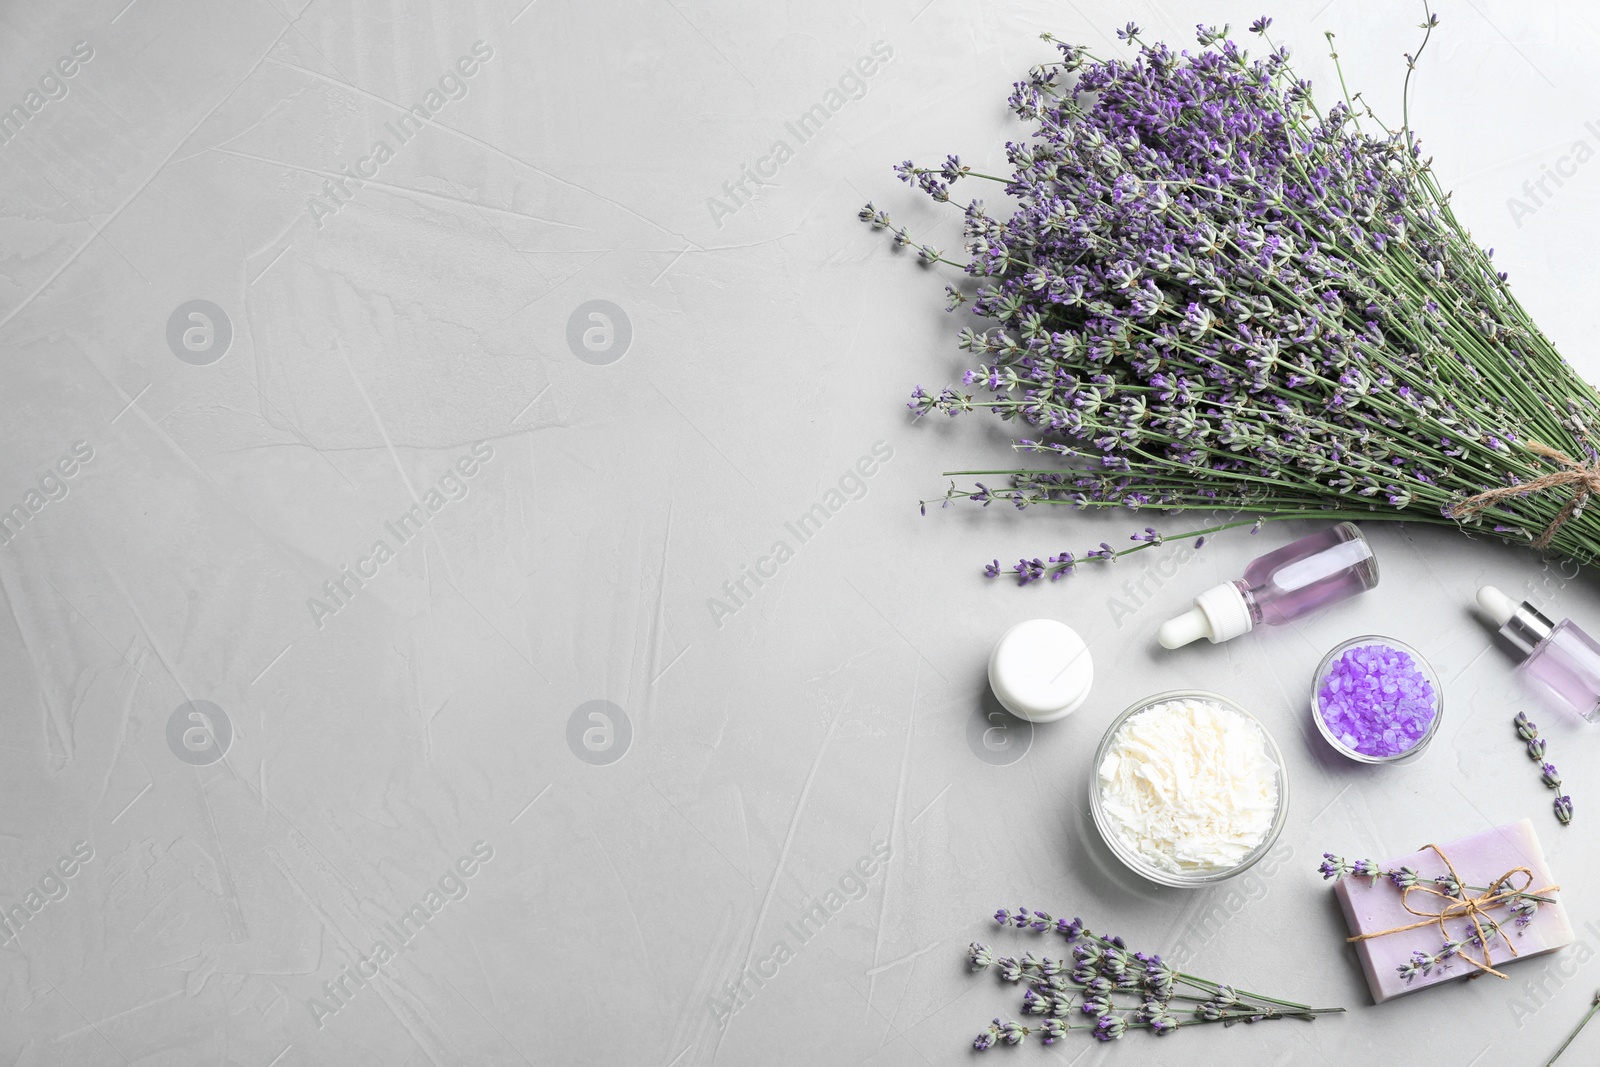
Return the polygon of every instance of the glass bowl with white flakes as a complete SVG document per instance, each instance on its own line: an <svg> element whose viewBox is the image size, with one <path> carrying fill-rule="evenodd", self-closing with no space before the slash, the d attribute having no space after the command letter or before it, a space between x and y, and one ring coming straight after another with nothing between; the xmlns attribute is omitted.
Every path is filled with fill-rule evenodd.
<svg viewBox="0 0 1600 1067"><path fill-rule="evenodd" d="M1288 808L1288 780L1282 753L1263 724L1236 703L1210 691L1188 690L1159 693L1136 702L1110 724L1096 751L1089 791L1094 822L1111 851L1131 870L1154 883L1176 887L1209 886L1239 874L1258 862L1271 848L1284 827Z"/></svg>

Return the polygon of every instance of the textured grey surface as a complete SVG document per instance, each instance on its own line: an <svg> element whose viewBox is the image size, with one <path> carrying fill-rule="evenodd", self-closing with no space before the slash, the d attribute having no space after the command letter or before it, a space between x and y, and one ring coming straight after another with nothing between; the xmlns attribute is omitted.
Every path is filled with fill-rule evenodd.
<svg viewBox="0 0 1600 1067"><path fill-rule="evenodd" d="M915 508L944 489L941 470L1006 462L1005 440L986 419L910 425L904 395L960 371L938 283L853 218L868 197L948 249L960 231L888 172L901 157L995 165L1016 127L1002 105L1012 80L1048 54L1040 30L1114 49L1109 30L1129 18L1176 42L1198 21L1243 23L1261 12L1232 3L710 3L114 1L8 4L0 15L0 100L29 116L0 146L0 340L6 361L0 503L30 512L0 551L5 740L0 746L0 904L26 912L0 950L0 1062L13 1064L905 1064L966 1062L971 1035L1017 998L962 964L973 937L1021 951L985 919L1002 903L1066 911L1221 979L1353 1011L1320 1021L989 1053L1021 1062L1330 1063L1388 1054L1462 1064L1541 1063L1600 981L1592 780L1600 734L1524 694L1466 604L1485 578L1600 627L1595 582L1520 552L1434 531L1373 529L1384 581L1367 597L1290 628L1165 655L1152 646L1158 621L1292 530L1222 536L1181 567L1156 554L1023 591L981 579L981 563L1123 539L1147 519ZM1451 6L1414 89L1413 116L1467 217L1570 360L1600 378L1593 340L1600 96L1592 79L1597 30L1583 4L1474 0ZM1118 871L1086 820L1087 759L1107 720L1142 694L1190 685L1229 693L1270 723L1291 764L1292 813L1271 867L1204 893L1161 890ZM1527 814L1534 815L1584 943L1566 956L1373 1009L1315 864L1322 849L1385 856ZM1384 632L1423 648L1447 682L1447 722L1422 762L1363 769L1327 754L1304 705L1321 651L1361 632ZM984 657L995 634L1038 614L1066 619L1089 639L1099 680L1083 710L1036 733L1014 762L983 749ZM1281 3L1275 29L1329 96L1323 29L1336 30L1349 78L1392 116L1418 13L1407 3ZM1563 832L1506 722L1522 706L1545 727L1580 811ZM764 971L727 1019L715 1003L746 965ZM1557 164L1568 176L1519 208L1507 200ZM840 505L804 542L788 528L818 502ZM805 940L793 927L819 900L838 908ZM830 116L802 139L791 125L816 103ZM709 605L742 579L748 593L730 614Z"/></svg>

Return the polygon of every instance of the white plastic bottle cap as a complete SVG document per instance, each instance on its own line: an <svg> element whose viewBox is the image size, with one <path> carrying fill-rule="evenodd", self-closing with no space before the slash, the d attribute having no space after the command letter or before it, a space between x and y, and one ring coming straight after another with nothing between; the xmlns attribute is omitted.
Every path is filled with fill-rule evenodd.
<svg viewBox="0 0 1600 1067"><path fill-rule="evenodd" d="M1237 587L1231 583L1225 583L1202 592L1188 611L1163 623L1158 632L1158 640L1163 647L1173 650L1203 637L1215 644L1252 631L1253 623L1247 603Z"/></svg>
<svg viewBox="0 0 1600 1067"><path fill-rule="evenodd" d="M1494 586L1484 586L1479 589L1476 595L1476 601L1481 610L1498 626L1502 626L1508 622L1516 612L1517 604Z"/></svg>
<svg viewBox="0 0 1600 1067"><path fill-rule="evenodd" d="M998 639L989 658L988 677L997 700L1014 715L1037 723L1059 720L1078 708L1088 696L1093 680L1092 656L1083 640L1071 627L1052 619L1034 619L1014 625Z"/></svg>

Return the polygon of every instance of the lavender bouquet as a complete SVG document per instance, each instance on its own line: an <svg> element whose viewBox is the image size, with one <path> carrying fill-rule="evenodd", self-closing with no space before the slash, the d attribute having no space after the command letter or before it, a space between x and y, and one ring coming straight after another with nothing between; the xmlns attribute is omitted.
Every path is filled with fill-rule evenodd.
<svg viewBox="0 0 1600 1067"><path fill-rule="evenodd" d="M1023 1013L1041 1017L1033 1026L997 1018L973 1040L974 1048L984 1052L998 1043L1019 1044L1032 1034L1049 1045L1073 1032L1088 1032L1101 1041L1118 1040L1131 1030L1142 1029L1161 1037L1184 1025L1249 1023L1282 1018L1314 1019L1317 1015L1343 1012L1344 1008L1315 1008L1242 990L1176 970L1154 954L1130 952L1121 937L1104 937L1090 932L1079 919L1054 918L1047 913L1020 907L1014 914L1002 908L993 916L998 924L1036 933L1057 933L1073 946L1070 960L1035 956L1030 951L1020 959L995 955L988 947L975 941L968 949L969 965L976 971L996 967L1003 982L1024 984Z"/></svg>
<svg viewBox="0 0 1600 1067"><path fill-rule="evenodd" d="M1228 520L1181 536L1279 519L1392 519L1463 526L1588 561L1600 550L1600 518L1584 509L1600 478L1592 430L1600 424L1600 396L1563 361L1454 213L1406 119L1391 129L1354 96L1321 110L1260 18L1250 28L1270 50L1254 60L1220 29L1199 27L1199 51L1178 53L1125 26L1130 59L1096 59L1084 47L1055 42L1061 59L1031 69L1009 100L1033 136L1007 145L1010 176L978 174L952 155L938 168L901 164L900 177L964 212L965 263L916 240L871 203L859 214L930 264L957 266L976 284L947 287L951 309L968 304L982 325L960 331L960 346L981 361L963 379L988 393L981 400L954 388L912 393L913 412L957 414L984 407L1028 433L1013 443L1038 466L946 474L1007 479L1005 487L951 485L943 504L963 497L977 503L1228 512ZM1021 560L1013 569L1023 583L1161 543L1163 536L1147 526L1133 547ZM1017 204L1009 219L990 215L979 198L961 203L951 190L995 181ZM1438 20L1428 12L1418 57Z"/></svg>

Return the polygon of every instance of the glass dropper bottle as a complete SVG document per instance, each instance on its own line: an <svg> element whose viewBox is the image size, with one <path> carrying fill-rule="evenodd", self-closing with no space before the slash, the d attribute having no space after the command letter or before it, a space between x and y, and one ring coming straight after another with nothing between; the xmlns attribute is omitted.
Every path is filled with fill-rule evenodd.
<svg viewBox="0 0 1600 1067"><path fill-rule="evenodd" d="M1192 609L1164 623L1158 632L1159 643L1172 650L1204 637L1215 644L1248 632L1259 624L1277 625L1377 586L1379 574L1376 559L1362 532L1351 522L1342 522L1265 554L1248 564L1242 578L1210 588L1195 598Z"/></svg>
<svg viewBox="0 0 1600 1067"><path fill-rule="evenodd" d="M1568 618L1554 624L1530 602L1516 603L1492 585L1478 589L1476 601L1481 610L1499 627L1499 632L1521 657L1519 668L1553 691L1590 722L1600 722L1600 644Z"/></svg>

